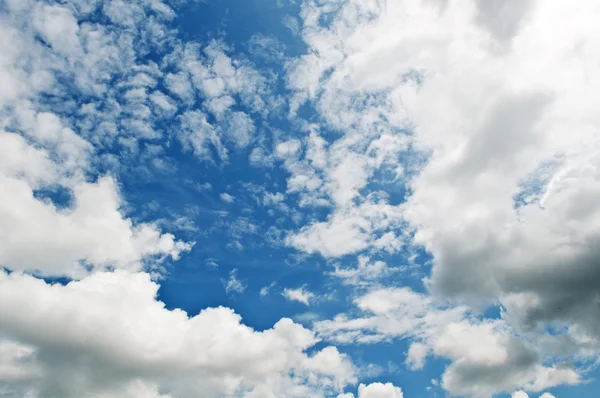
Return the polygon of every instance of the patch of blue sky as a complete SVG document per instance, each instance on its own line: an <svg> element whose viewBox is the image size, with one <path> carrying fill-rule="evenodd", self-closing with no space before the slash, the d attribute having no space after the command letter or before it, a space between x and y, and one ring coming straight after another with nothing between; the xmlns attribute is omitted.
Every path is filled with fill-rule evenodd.
<svg viewBox="0 0 600 398"><path fill-rule="evenodd" d="M537 203L538 205L543 207L543 198L550 182L563 165L562 157L558 154L556 157L539 165L533 172L529 174L518 183L521 189L513 198L515 210L532 203Z"/></svg>
<svg viewBox="0 0 600 398"><path fill-rule="evenodd" d="M67 209L73 205L73 197L72 192L68 189L62 186L58 185L54 185L41 188L33 191L34 197L44 202L52 205L58 209Z"/></svg>

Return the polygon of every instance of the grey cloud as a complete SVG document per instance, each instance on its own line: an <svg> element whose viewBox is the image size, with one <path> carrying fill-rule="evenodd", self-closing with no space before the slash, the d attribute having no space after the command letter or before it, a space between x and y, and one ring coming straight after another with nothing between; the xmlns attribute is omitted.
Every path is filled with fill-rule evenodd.
<svg viewBox="0 0 600 398"><path fill-rule="evenodd" d="M534 0L475 0L478 12L475 20L497 40L501 42L509 41L517 34L528 12L531 8Z"/></svg>

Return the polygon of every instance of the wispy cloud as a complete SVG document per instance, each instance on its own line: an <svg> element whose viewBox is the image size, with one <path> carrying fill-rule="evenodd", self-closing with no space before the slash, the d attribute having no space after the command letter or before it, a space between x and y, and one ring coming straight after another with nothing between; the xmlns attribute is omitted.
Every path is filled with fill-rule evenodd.
<svg viewBox="0 0 600 398"><path fill-rule="evenodd" d="M226 281L225 288L227 294L234 293L240 294L243 293L246 288L246 284L245 286L241 281L237 279L237 275L238 269L234 269L230 271L228 280Z"/></svg>

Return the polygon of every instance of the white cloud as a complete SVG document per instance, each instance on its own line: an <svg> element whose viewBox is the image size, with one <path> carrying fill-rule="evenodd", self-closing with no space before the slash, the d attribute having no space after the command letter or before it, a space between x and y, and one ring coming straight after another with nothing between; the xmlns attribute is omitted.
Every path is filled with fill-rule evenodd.
<svg viewBox="0 0 600 398"><path fill-rule="evenodd" d="M300 302L308 306L310 302L314 300L316 296L312 292L308 291L305 287L299 287L301 288L293 289L289 288L285 288L282 294L287 300Z"/></svg>
<svg viewBox="0 0 600 398"><path fill-rule="evenodd" d="M225 87L225 83L220 77L208 79L202 81L202 90L206 96L211 97L218 97L222 95L224 91Z"/></svg>
<svg viewBox="0 0 600 398"><path fill-rule="evenodd" d="M269 295L271 290L276 284L278 283L274 281L269 284L269 285L262 287L259 293L260 295L260 297L265 297Z"/></svg>
<svg viewBox="0 0 600 398"><path fill-rule="evenodd" d="M194 93L193 88L188 76L183 72L179 72L177 73L169 73L165 78L165 84L168 89L173 93L177 95L180 99L191 104L194 100Z"/></svg>
<svg viewBox="0 0 600 398"><path fill-rule="evenodd" d="M426 359L429 354L429 348L425 344L417 342L413 342L410 346L407 354L406 363L409 368L414 370L418 370L423 368Z"/></svg>
<svg viewBox="0 0 600 398"><path fill-rule="evenodd" d="M381 278L401 269L389 267L384 261L373 261L367 256L359 256L357 267L353 268L340 268L338 265L332 273L330 274L336 277L342 279L343 282L350 285L361 286L377 283Z"/></svg>
<svg viewBox="0 0 600 398"><path fill-rule="evenodd" d="M192 317L180 310L168 310L156 298L158 285L151 281L148 274L117 271L110 273L100 272L64 286L48 284L40 279L18 273L0 274L0 296L3 304L0 309L0 327L3 337L0 343L1 383L20 397L27 391L44 396L77 397L132 396L215 397L231 394L248 397L270 396L321 397L328 391L338 391L348 384L355 382L355 370L348 358L333 347L327 347L309 356L303 352L317 342L313 333L287 319L282 319L272 328L259 333L241 324L239 316L226 307L209 308ZM129 395L120 395L124 391L130 391Z"/></svg>
<svg viewBox="0 0 600 398"><path fill-rule="evenodd" d="M336 257L363 251L367 249L392 253L399 251L403 246L403 238L394 232L400 225L402 218L399 207L390 205L387 197L380 192L361 192L367 185L377 168L394 164L396 155L407 148L407 138L385 134L371 137L352 130L329 146L319 135L315 126L308 126L309 134L306 140L306 151L303 157L299 157L295 148L292 155L286 156L284 166L290 174L287 181L288 193L300 193L299 206L335 206L326 221L314 222L290 233L287 240L287 244L309 253L318 253L328 257Z"/></svg>
<svg viewBox="0 0 600 398"><path fill-rule="evenodd" d="M210 160L212 157L210 147L212 146L216 151L220 159L225 162L228 158L228 152L221 140L218 129L208 122L205 114L197 109L192 111L187 111L178 117L181 124L181 132L178 137L185 149L190 149L199 158L203 160Z"/></svg>
<svg viewBox="0 0 600 398"><path fill-rule="evenodd" d="M255 130L254 122L250 116L242 112L233 112L228 118L228 124L226 132L230 139L236 147L241 148L248 146L252 139L252 136Z"/></svg>
<svg viewBox="0 0 600 398"><path fill-rule="evenodd" d="M49 181L54 182L58 180L60 175L60 169L50 158L50 154L46 151L29 145L23 137L17 134L4 132L0 132L0 169L6 177L14 178L20 176L31 186L38 187L45 181Z"/></svg>
<svg viewBox="0 0 600 398"><path fill-rule="evenodd" d="M221 119L231 107L235 104L235 100L230 96L226 95L221 97L211 99L207 102L206 107L217 119Z"/></svg>
<svg viewBox="0 0 600 398"><path fill-rule="evenodd" d="M314 129L312 129L308 138L307 143L307 152L306 157L312 164L315 168L320 169L324 169L328 163L326 146L327 144L323 138L319 136L318 132Z"/></svg>
<svg viewBox="0 0 600 398"><path fill-rule="evenodd" d="M271 111L266 106L266 102L271 102L268 91L268 81L254 67L251 63L233 59L228 54L231 50L222 42L214 41L205 46L195 43L187 43L176 50L177 56L173 58L175 64L183 76L190 76L190 81L193 86L193 90L206 100L206 107L217 119L224 119L228 111L235 103L243 105L260 114L267 114ZM187 81L185 90L188 91ZM238 100L234 100L237 96Z"/></svg>
<svg viewBox="0 0 600 398"><path fill-rule="evenodd" d="M204 264L208 267L210 268L217 269L219 268L219 264L216 258L208 258L204 260Z"/></svg>
<svg viewBox="0 0 600 398"><path fill-rule="evenodd" d="M263 204L266 206L275 205L279 204L284 201L285 197L285 195L279 192L273 193L269 192L265 192L263 198Z"/></svg>
<svg viewBox="0 0 600 398"><path fill-rule="evenodd" d="M167 74L164 80L166 87L183 102L188 105L195 104L198 96L203 99L197 106L184 112L179 118L181 130L178 136L184 147L192 149L195 155L202 160L211 160L210 146L214 147L221 161L226 162L229 154L222 142L230 142L234 148L245 148L252 141L256 128L253 120L246 111L232 111L233 105L266 115L272 110L266 106L266 102L271 102L267 80L257 72L250 63L233 59L228 55L229 49L222 43L214 41L204 46L198 43L179 43L174 52L165 58L175 70ZM164 110L170 108L163 98L152 97L153 102ZM215 118L209 122L207 114Z"/></svg>
<svg viewBox="0 0 600 398"><path fill-rule="evenodd" d="M224 192L220 194L221 201L222 200L227 203L233 203L233 202L235 199L235 197L225 192Z"/></svg>
<svg viewBox="0 0 600 398"><path fill-rule="evenodd" d="M266 36L261 34L254 34L248 42L248 49L253 56L269 61L278 61L282 60L284 56L283 51L285 49L285 45L283 44L275 37Z"/></svg>
<svg viewBox="0 0 600 398"><path fill-rule="evenodd" d="M515 391L511 396L511 398L529 398L529 396L526 392L522 391ZM539 396L539 398L556 398L555 396L547 392L546 392Z"/></svg>
<svg viewBox="0 0 600 398"><path fill-rule="evenodd" d="M232 269L229 274L229 278L226 283L225 288L227 294L234 293L240 294L243 293L246 288L246 284L245 286L241 281L237 279L237 269Z"/></svg>
<svg viewBox="0 0 600 398"><path fill-rule="evenodd" d="M114 181L110 177L103 178L94 183L78 183L72 187L73 203L69 208L62 210L32 196L33 188L23 181L0 174L0 180L5 188L0 195L0 235L4 236L0 245L0 262L9 269L35 271L48 275L63 275L77 278L89 273L87 267L102 269L113 267L135 270L141 269L144 258L152 256L170 256L177 259L181 253L192 248L189 244L175 240L171 234L163 234L152 224L135 225L120 213L121 201ZM33 245L37 250L30 250Z"/></svg>
<svg viewBox="0 0 600 398"><path fill-rule="evenodd" d="M191 249L191 245L177 240L171 234L162 234L156 225L149 223L136 224L121 212L123 202L114 179L106 176L90 183L82 176L90 168L91 144L63 125L56 115L46 112L37 113L29 107L20 107L17 116L27 139L15 133L0 132L3 156L0 162L0 179L5 188L0 195L0 235L4 237L0 249L0 262L6 267L13 270L26 270L47 275L79 278L96 269L121 268L140 270L145 260L153 258L155 263L168 256L178 260L180 254ZM64 190L72 199L62 207L58 207L51 201L37 197L34 193L44 189L52 191Z"/></svg>
<svg viewBox="0 0 600 398"><path fill-rule="evenodd" d="M68 8L56 5L38 5L33 12L33 24L41 34L44 40L48 42L54 50L66 56L77 55L82 51L78 36L79 26L72 12Z"/></svg>
<svg viewBox="0 0 600 398"><path fill-rule="evenodd" d="M377 382L366 385L361 383L358 388L358 398L403 398L404 396L401 388L395 386L391 383L382 383ZM337 396L337 398L354 398L354 394L350 393L345 393Z"/></svg>
<svg viewBox="0 0 600 398"><path fill-rule="evenodd" d="M358 398L403 398L403 393L401 388L397 387L390 383L373 383L368 385L360 384L358 390Z"/></svg>
<svg viewBox="0 0 600 398"><path fill-rule="evenodd" d="M543 366L540 348L522 339L502 320L481 320L469 313L466 307L449 307L435 303L429 296L416 293L407 288L378 288L356 299L355 303L364 313L363 317L351 318L342 313L330 320L315 322L314 328L323 338L340 343L356 343L367 344L399 338L410 339L412 343L407 354L407 365L412 368L421 368L429 355L446 358L450 361L442 377L442 386L452 394L479 397L484 397L500 392L513 391L519 387L534 391L538 391L561 384L578 384L582 379L575 369L567 366Z"/></svg>
<svg viewBox="0 0 600 398"><path fill-rule="evenodd" d="M378 239L377 233L386 233L390 229L397 228L402 225L402 219L398 207L389 205L384 202L373 202L368 200L358 206L340 209L331 214L326 221L314 223L303 227L298 231L289 235L286 239L287 244L308 253L319 253L326 257L338 257L363 251L376 243Z"/></svg>
<svg viewBox="0 0 600 398"><path fill-rule="evenodd" d="M149 95L150 100L159 108L168 115L172 115L176 111L177 107L173 103L169 97L163 93L159 91L155 91Z"/></svg>
<svg viewBox="0 0 600 398"><path fill-rule="evenodd" d="M272 166L273 162L273 156L268 153L263 147L259 146L253 148L249 156L249 161L252 166L259 167L268 167Z"/></svg>
<svg viewBox="0 0 600 398"><path fill-rule="evenodd" d="M280 159L284 159L295 156L301 148L301 141L294 139L288 141L282 142L277 144L275 148L275 153L276 157Z"/></svg>

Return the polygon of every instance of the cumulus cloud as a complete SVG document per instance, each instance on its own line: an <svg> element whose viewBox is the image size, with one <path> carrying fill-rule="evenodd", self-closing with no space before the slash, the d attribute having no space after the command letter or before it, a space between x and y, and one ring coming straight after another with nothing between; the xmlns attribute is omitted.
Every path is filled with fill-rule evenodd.
<svg viewBox="0 0 600 398"><path fill-rule="evenodd" d="M403 393L401 388L395 386L391 383L382 383L377 382L366 385L361 383L358 388L358 398L403 398ZM354 398L354 394L350 393L341 394L336 398Z"/></svg>
<svg viewBox="0 0 600 398"><path fill-rule="evenodd" d="M429 347L425 344L417 342L413 342L410 346L407 354L406 363L409 368L414 370L418 370L423 368L426 359L429 354Z"/></svg>
<svg viewBox="0 0 600 398"><path fill-rule="evenodd" d="M358 398L403 398L403 393L400 387L396 387L390 383L373 383L368 385L360 384L358 390Z"/></svg>
<svg viewBox="0 0 600 398"><path fill-rule="evenodd" d="M312 300L313 301L316 297L315 294L309 291L304 287L301 287L296 289L289 288L285 288L282 294L287 300L299 302L308 306Z"/></svg>
<svg viewBox="0 0 600 398"><path fill-rule="evenodd" d="M522 391L517 391L511 394L511 398L529 398L529 396L526 392ZM539 398L556 398L555 396L547 392L546 392L539 396Z"/></svg>
<svg viewBox="0 0 600 398"><path fill-rule="evenodd" d="M3 221L0 230L3 242L0 246L0 262L9 269L35 271L46 275L80 277L95 268L104 269L111 267L138 270L142 268L144 257L169 256L177 260L181 252L190 250L190 244L175 240L173 235L160 233L156 226L151 224L135 225L120 213L121 201L114 181L109 177L100 179L95 183L78 183L72 187L72 204L65 209L59 209L53 204L33 197L33 188L23 181L0 174L0 180L6 188L0 195L0 217ZM37 250L30 250L33 245Z"/></svg>
<svg viewBox="0 0 600 398"><path fill-rule="evenodd" d="M168 310L156 298L158 287L146 273L115 272L109 273L99 272L68 285L49 284L42 280L16 272L0 274L0 294L3 304L0 310L0 329L3 335L0 345L2 368L0 375L3 384L17 397L28 392L50 397L111 396L143 397L152 396L194 397L198 396L215 397L230 394L251 397L275 396L320 397L327 391L337 391L356 380L354 367L348 358L333 347L327 347L310 355L303 352L317 342L313 333L287 319L282 319L273 328L258 332L241 324L241 318L230 309L221 307L205 309L195 316L189 316L181 310Z"/></svg>

